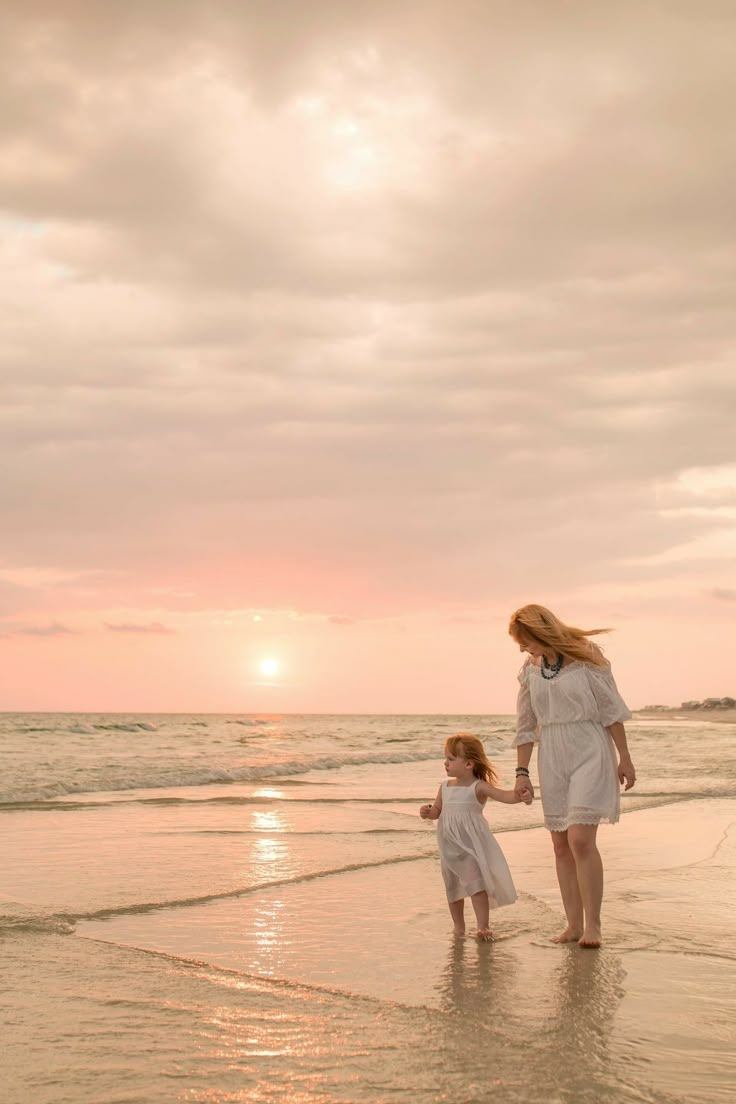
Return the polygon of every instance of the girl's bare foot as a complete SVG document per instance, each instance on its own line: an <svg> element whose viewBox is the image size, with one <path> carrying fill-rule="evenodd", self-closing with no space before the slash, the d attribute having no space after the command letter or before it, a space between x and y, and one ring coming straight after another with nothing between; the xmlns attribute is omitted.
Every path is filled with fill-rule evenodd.
<svg viewBox="0 0 736 1104"><path fill-rule="evenodd" d="M486 942L493 942L493 932L487 928L478 929L476 933L476 937L479 941Z"/></svg>
<svg viewBox="0 0 736 1104"><path fill-rule="evenodd" d="M568 925L559 935L551 938L550 942L561 944L581 941L581 932Z"/></svg>
<svg viewBox="0 0 736 1104"><path fill-rule="evenodd" d="M578 942L580 947L585 948L596 949L601 947L602 935L600 926L591 926L587 927Z"/></svg>
<svg viewBox="0 0 736 1104"><path fill-rule="evenodd" d="M465 936L465 926L454 926L453 933L455 937L461 938Z"/></svg>

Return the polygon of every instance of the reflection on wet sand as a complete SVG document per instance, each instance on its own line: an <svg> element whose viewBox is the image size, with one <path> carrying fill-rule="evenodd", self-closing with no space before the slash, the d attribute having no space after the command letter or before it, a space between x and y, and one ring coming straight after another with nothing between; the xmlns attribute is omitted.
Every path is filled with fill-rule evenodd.
<svg viewBox="0 0 736 1104"><path fill-rule="evenodd" d="M441 1009L446 1015L438 1021L441 1036L436 1048L446 1053L444 1091L462 1076L461 1058L475 1052L476 1091L504 1085L506 1092L504 1099L537 1102L566 1098L581 1102L620 1101L625 1077L608 1045L621 997L626 973L619 957L611 952L585 952L575 948L557 948L541 955L514 942L482 946L469 939L452 941L438 989Z"/></svg>
<svg viewBox="0 0 736 1104"><path fill-rule="evenodd" d="M472 1021L478 1027L492 1028L502 1021L507 1011L507 1005L514 1000L513 989L519 963L518 956L502 944L483 944L469 938L462 939L452 938L444 971L438 985L442 1010Z"/></svg>
<svg viewBox="0 0 736 1104"><path fill-rule="evenodd" d="M564 1084L573 1095L577 1093L582 1101L588 1092L599 1100L620 1098L625 1075L611 1054L609 1044L617 1010L624 993L623 983L626 973L620 958L610 951L584 951L570 948L564 952L553 982L554 1006L549 1028L546 1066L555 1084Z"/></svg>

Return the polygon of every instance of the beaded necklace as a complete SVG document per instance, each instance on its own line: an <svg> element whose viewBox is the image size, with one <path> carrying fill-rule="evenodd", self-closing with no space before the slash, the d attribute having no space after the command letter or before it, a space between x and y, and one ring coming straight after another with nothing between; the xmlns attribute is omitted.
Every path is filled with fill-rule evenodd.
<svg viewBox="0 0 736 1104"><path fill-rule="evenodd" d="M543 679L550 680L557 676L562 668L564 657L559 653L554 663L550 664L543 654L541 658L541 665L540 669Z"/></svg>

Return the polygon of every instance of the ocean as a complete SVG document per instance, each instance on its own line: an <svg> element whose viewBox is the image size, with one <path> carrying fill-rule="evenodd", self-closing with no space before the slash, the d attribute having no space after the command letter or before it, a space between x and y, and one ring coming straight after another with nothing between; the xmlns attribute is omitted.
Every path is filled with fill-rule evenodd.
<svg viewBox="0 0 736 1104"><path fill-rule="evenodd" d="M2 943L0 1098L5 1104L158 1104L165 1101L312 1104L425 1101L569 1104L732 1100L735 1081L736 957L733 941L736 799L735 726L704 721L634 720L627 728L639 781L622 799L622 821L598 833L607 876L603 948L597 953L549 944L562 916L541 806L489 804L485 812L510 862L520 901L492 914L495 944L453 939L437 859L434 826L417 815L443 778L442 747L446 735L465 730L481 736L507 787L513 785L512 716L296 716L5 714L0 716L0 932Z"/></svg>

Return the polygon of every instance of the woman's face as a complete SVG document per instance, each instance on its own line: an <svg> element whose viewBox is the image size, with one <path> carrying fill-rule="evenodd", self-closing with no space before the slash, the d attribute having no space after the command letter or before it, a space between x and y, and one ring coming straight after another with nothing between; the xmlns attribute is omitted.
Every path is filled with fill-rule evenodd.
<svg viewBox="0 0 736 1104"><path fill-rule="evenodd" d="M542 644L525 637L521 636L517 642L522 653L526 653L533 657L538 658L545 654L546 649Z"/></svg>

